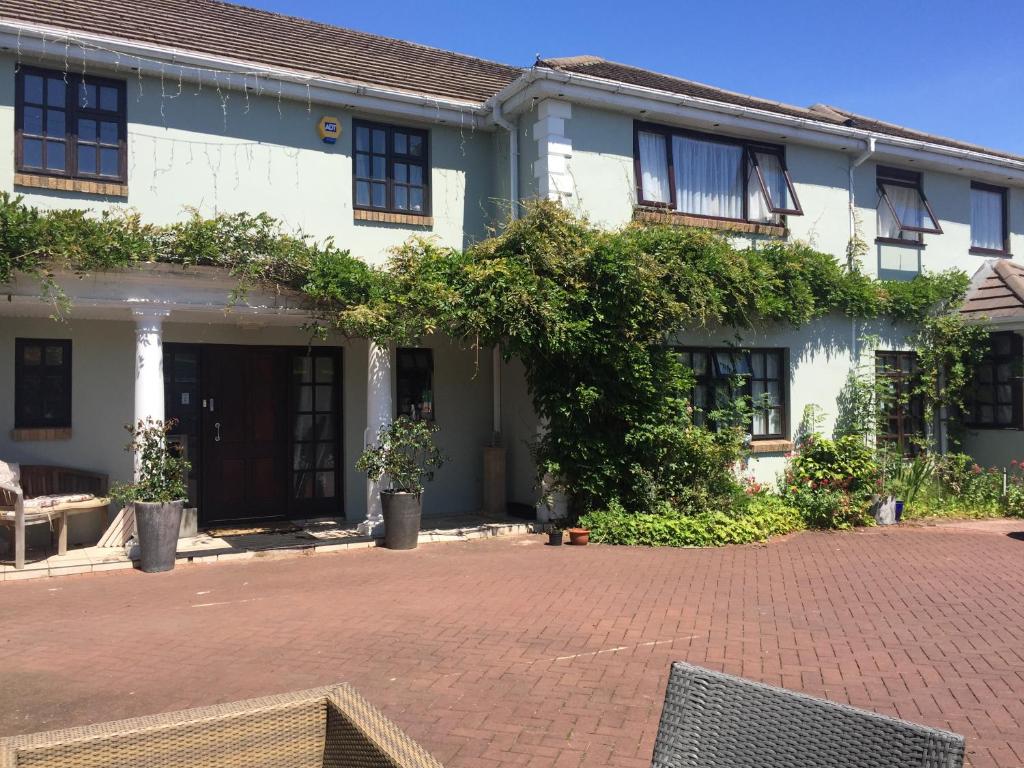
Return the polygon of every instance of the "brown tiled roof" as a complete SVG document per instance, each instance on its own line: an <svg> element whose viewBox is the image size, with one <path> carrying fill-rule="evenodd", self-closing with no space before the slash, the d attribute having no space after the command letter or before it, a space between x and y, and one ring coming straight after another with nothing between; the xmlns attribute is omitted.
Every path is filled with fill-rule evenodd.
<svg viewBox="0 0 1024 768"><path fill-rule="evenodd" d="M383 86L410 92L480 103L520 76L520 69L487 60L284 15L211 0L0 0L0 17L228 57L240 61L280 67L356 83Z"/></svg>
<svg viewBox="0 0 1024 768"><path fill-rule="evenodd" d="M960 313L970 316L996 318L1019 317L1024 321L1024 267L1007 259L998 259L987 263L971 288Z"/></svg>
<svg viewBox="0 0 1024 768"><path fill-rule="evenodd" d="M1024 157L906 128L859 115L837 107L820 104L805 108L753 97L632 66L608 61L592 55L539 60L537 66L596 77L607 80L688 96L810 120L825 124L855 128L891 136L987 154L997 157L1024 162Z"/></svg>

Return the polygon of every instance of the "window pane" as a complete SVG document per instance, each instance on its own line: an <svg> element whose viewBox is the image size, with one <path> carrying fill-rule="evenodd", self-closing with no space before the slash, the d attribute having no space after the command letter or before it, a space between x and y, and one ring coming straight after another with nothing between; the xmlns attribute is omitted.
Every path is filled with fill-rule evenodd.
<svg viewBox="0 0 1024 768"><path fill-rule="evenodd" d="M319 412L329 412L333 410L334 406L334 399L333 394L334 388L330 385L319 385L315 387L316 391L316 410Z"/></svg>
<svg viewBox="0 0 1024 768"><path fill-rule="evenodd" d="M332 498L335 494L335 472L318 472L316 475L316 496L324 498Z"/></svg>
<svg viewBox="0 0 1024 768"><path fill-rule="evenodd" d="M334 469L335 465L335 449L332 443L317 444L316 451L316 465L318 469Z"/></svg>
<svg viewBox="0 0 1024 768"><path fill-rule="evenodd" d="M781 417L781 410L776 408L769 411L768 416L769 421L768 428L769 434L781 434L782 430Z"/></svg>
<svg viewBox="0 0 1024 768"><path fill-rule="evenodd" d="M707 353L703 352L693 352L693 370L698 376L707 374Z"/></svg>
<svg viewBox="0 0 1024 768"><path fill-rule="evenodd" d="M363 154L356 154L356 176L358 177L365 178L369 176L369 168L370 166L369 155Z"/></svg>
<svg viewBox="0 0 1024 768"><path fill-rule="evenodd" d="M317 383L331 383L334 379L334 362L332 358L328 357L317 357L315 360L315 374Z"/></svg>
<svg viewBox="0 0 1024 768"><path fill-rule="evenodd" d="M780 379L781 359L781 355L777 353L766 353L767 365L767 377L771 379Z"/></svg>
<svg viewBox="0 0 1024 768"><path fill-rule="evenodd" d="M294 493L294 497L300 499L313 497L314 482L314 477L312 472L295 472Z"/></svg>
<svg viewBox="0 0 1024 768"><path fill-rule="evenodd" d="M407 182L408 178L407 170L408 166L403 163L394 163L394 181L402 183Z"/></svg>
<svg viewBox="0 0 1024 768"><path fill-rule="evenodd" d="M64 142L50 141L46 141L46 169L62 171L65 170L65 146Z"/></svg>
<svg viewBox="0 0 1024 768"><path fill-rule="evenodd" d="M386 185L378 183L374 183L372 186L372 206L382 208L386 206Z"/></svg>
<svg viewBox="0 0 1024 768"><path fill-rule="evenodd" d="M29 103L36 104L43 104L43 84L44 80L41 76L32 74L25 74L23 82L24 86L24 100Z"/></svg>
<svg viewBox="0 0 1024 768"><path fill-rule="evenodd" d="M423 141L423 137L416 135L409 135L408 139L409 145L408 153L413 156L422 156L424 148Z"/></svg>
<svg viewBox="0 0 1024 768"><path fill-rule="evenodd" d="M385 139L385 131L381 129L374 129L372 132L373 152L379 154L384 154L386 150Z"/></svg>
<svg viewBox="0 0 1024 768"><path fill-rule="evenodd" d="M394 152L398 154L407 154L408 150L407 146L407 135L396 131L394 134Z"/></svg>
<svg viewBox="0 0 1024 768"><path fill-rule="evenodd" d="M901 229L912 227L920 229L936 229L935 223L927 211L922 197L917 188L891 184L883 184L882 186L896 214L897 222Z"/></svg>
<svg viewBox="0 0 1024 768"><path fill-rule="evenodd" d="M118 124L113 122L104 121L100 123L100 142L108 144L118 144Z"/></svg>
<svg viewBox="0 0 1024 768"><path fill-rule="evenodd" d="M92 142L96 141L97 134L96 127L96 120L79 118L78 123L78 137L80 141L88 142Z"/></svg>
<svg viewBox="0 0 1024 768"><path fill-rule="evenodd" d="M386 178L385 169L386 162L384 157L380 157L374 156L372 159L372 178L382 180Z"/></svg>
<svg viewBox="0 0 1024 768"><path fill-rule="evenodd" d="M357 181L356 186L356 204L360 206L368 206L370 203L370 186L368 182L362 181Z"/></svg>
<svg viewBox="0 0 1024 768"><path fill-rule="evenodd" d="M790 209L795 207L791 198L780 158L776 154L758 152L756 155L761 175L768 190L771 205L777 208Z"/></svg>
<svg viewBox="0 0 1024 768"><path fill-rule="evenodd" d="M23 364L29 366L37 366L42 363L43 355L41 346L34 344L24 344L22 356Z"/></svg>
<svg viewBox="0 0 1024 768"><path fill-rule="evenodd" d="M332 415L317 415L315 419L316 430L315 435L317 440L324 440L333 439L334 435L334 421Z"/></svg>
<svg viewBox="0 0 1024 768"><path fill-rule="evenodd" d="M423 186L423 170L422 166L414 165L409 165L409 180L411 184L418 186Z"/></svg>
<svg viewBox="0 0 1024 768"><path fill-rule="evenodd" d="M1000 192L971 188L971 241L973 247L997 250L1004 250L1003 196Z"/></svg>
<svg viewBox="0 0 1024 768"><path fill-rule="evenodd" d="M97 88L94 84L81 83L79 90L79 106L87 108L96 108L98 105Z"/></svg>
<svg viewBox="0 0 1024 768"><path fill-rule="evenodd" d="M758 378L765 378L765 359L766 355L763 353L756 352L751 355L753 375Z"/></svg>
<svg viewBox="0 0 1024 768"><path fill-rule="evenodd" d="M738 146L698 140L676 136L672 138L676 180L677 208L680 212L735 219L742 218L743 181L742 176L742 148Z"/></svg>
<svg viewBox="0 0 1024 768"><path fill-rule="evenodd" d="M78 147L78 170L83 173L93 174L97 173L97 151L95 146L81 143Z"/></svg>
<svg viewBox="0 0 1024 768"><path fill-rule="evenodd" d="M302 357L297 357L293 358L293 381L307 383L312 382L312 359L307 356Z"/></svg>
<svg viewBox="0 0 1024 768"><path fill-rule="evenodd" d="M360 126L356 128L356 149L359 151L369 151L369 129L366 127Z"/></svg>
<svg viewBox="0 0 1024 768"><path fill-rule="evenodd" d="M1012 348L1011 338L1010 334L1005 333L991 334L992 346L992 350L994 355L1002 356L1011 354Z"/></svg>
<svg viewBox="0 0 1024 768"><path fill-rule="evenodd" d="M293 469L300 470L313 469L315 456L315 444L302 443L293 446Z"/></svg>
<svg viewBox="0 0 1024 768"><path fill-rule="evenodd" d="M48 78L47 83L47 105L60 108L66 107L65 98L66 100L67 85L62 78Z"/></svg>
<svg viewBox="0 0 1024 768"><path fill-rule="evenodd" d="M120 173L120 152L118 149L103 147L100 151L100 174L107 176L118 176Z"/></svg>
<svg viewBox="0 0 1024 768"><path fill-rule="evenodd" d="M64 110L54 109L48 109L46 120L47 126L46 133L50 136L61 137L66 133L65 114Z"/></svg>
<svg viewBox="0 0 1024 768"><path fill-rule="evenodd" d="M23 141L23 162L25 166L37 168L42 168L42 140L26 138Z"/></svg>
<svg viewBox="0 0 1024 768"><path fill-rule="evenodd" d="M107 111L118 111L118 93L116 88L107 86L100 86L99 95L100 100L99 104L101 109Z"/></svg>
<svg viewBox="0 0 1024 768"><path fill-rule="evenodd" d="M642 131L638 133L639 157L641 172L641 191L643 200L651 202L668 203L670 199L666 142L664 135Z"/></svg>
<svg viewBox="0 0 1024 768"><path fill-rule="evenodd" d="M297 411L313 411L313 392L311 386L301 386L298 388L297 407Z"/></svg>
<svg viewBox="0 0 1024 768"><path fill-rule="evenodd" d="M312 415L304 415L300 414L295 417L294 432L294 439L297 441L308 441L314 439L313 426L314 423Z"/></svg>
<svg viewBox="0 0 1024 768"><path fill-rule="evenodd" d="M26 106L24 109L23 132L40 135L43 133L43 109L39 107Z"/></svg>
<svg viewBox="0 0 1024 768"><path fill-rule="evenodd" d="M396 186L394 190L394 205L396 209L403 210L408 210L408 188L401 186Z"/></svg>
<svg viewBox="0 0 1024 768"><path fill-rule="evenodd" d="M409 191L409 204L410 210L421 212L424 210L424 196L422 188L411 188Z"/></svg>

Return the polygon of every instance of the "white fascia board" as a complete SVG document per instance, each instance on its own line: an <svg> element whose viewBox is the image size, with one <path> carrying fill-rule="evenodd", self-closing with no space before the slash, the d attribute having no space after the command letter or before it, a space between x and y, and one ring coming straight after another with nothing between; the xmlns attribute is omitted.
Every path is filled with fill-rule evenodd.
<svg viewBox="0 0 1024 768"><path fill-rule="evenodd" d="M1024 184L1024 162L968 150L915 140L746 107L578 74L535 67L512 83L489 101L502 103L502 112L507 115L530 110L540 99L555 98L630 114L640 120L679 122L718 130L733 131L758 138L799 143L858 154L866 150L870 139L875 139L876 153L949 173L984 177L1006 183Z"/></svg>
<svg viewBox="0 0 1024 768"><path fill-rule="evenodd" d="M215 72L248 77L252 89L258 80L271 81L270 87L263 91L264 96L277 97L279 85L281 97L290 100L374 112L433 123L449 124L486 129L492 125L481 118L490 110L477 102L428 96L377 86L354 83L315 75L310 73L146 43L0 18L0 47L47 59L63 68L65 60L70 67L84 63L177 81L180 75L183 82L195 83ZM232 86L241 87L242 83L235 81Z"/></svg>

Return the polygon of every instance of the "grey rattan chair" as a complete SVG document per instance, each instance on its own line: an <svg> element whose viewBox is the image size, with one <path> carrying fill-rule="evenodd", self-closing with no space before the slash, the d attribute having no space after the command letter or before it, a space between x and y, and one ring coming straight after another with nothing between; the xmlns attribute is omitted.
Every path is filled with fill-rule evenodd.
<svg viewBox="0 0 1024 768"><path fill-rule="evenodd" d="M0 739L0 768L443 768L440 764L346 684L148 717Z"/></svg>
<svg viewBox="0 0 1024 768"><path fill-rule="evenodd" d="M651 767L655 768L959 768L963 765L964 737L937 730L678 662L672 666Z"/></svg>

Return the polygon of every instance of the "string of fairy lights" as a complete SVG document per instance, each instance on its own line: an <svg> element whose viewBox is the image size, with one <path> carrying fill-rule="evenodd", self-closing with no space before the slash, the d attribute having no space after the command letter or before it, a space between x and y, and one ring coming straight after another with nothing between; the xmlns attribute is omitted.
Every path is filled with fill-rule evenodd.
<svg viewBox="0 0 1024 768"><path fill-rule="evenodd" d="M296 191L302 188L303 146L257 139L233 140L239 131L232 120L255 116L256 100L272 99L279 121L286 118L286 103L301 104L308 116L314 112L313 89L319 77L298 72L234 71L131 53L71 34L32 31L32 39L42 41L38 53L24 50L22 28L17 28L15 72L25 65L62 60L65 84L71 72L87 78L90 56L102 55L113 61L95 66L97 76L113 73L134 72L137 104L146 99L147 79L159 80L159 118L161 133L145 131L140 122L133 123L127 151L131 168L139 168L140 142L147 142L152 156L148 190L158 195L161 180L183 171L193 174L204 165L212 186L214 211L218 210L226 157L229 156L232 192L240 190L245 182L256 178L263 165L268 189L280 190L284 165L291 163ZM177 129L168 124L170 107L185 97L201 98L212 92L215 109L219 110L221 138L205 139L188 136L187 130L217 136L210 127L196 128L196 112L189 112L189 121ZM476 122L470 104L462 108L425 95L421 98L433 104L440 120L442 109L459 111L460 153L467 157L467 142L475 134ZM449 206L462 205L461 196L450 191L442 196L435 189L433 210L442 216ZM285 85L297 87L305 96L304 101L284 94ZM266 109L261 109L257 119L266 120ZM74 68L80 60L80 71Z"/></svg>

